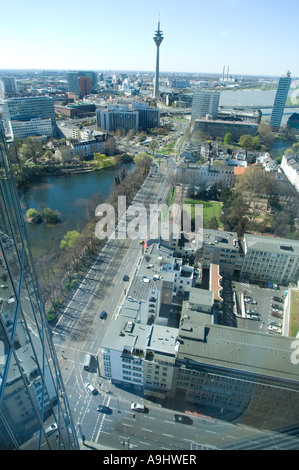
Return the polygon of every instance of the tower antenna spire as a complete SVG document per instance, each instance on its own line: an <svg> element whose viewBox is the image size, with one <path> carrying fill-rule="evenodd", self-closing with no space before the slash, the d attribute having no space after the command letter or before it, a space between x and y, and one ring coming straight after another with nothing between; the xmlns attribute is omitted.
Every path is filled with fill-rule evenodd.
<svg viewBox="0 0 299 470"><path fill-rule="evenodd" d="M159 49L160 45L164 39L162 31L160 29L160 14L159 12L158 19L158 29L155 33L153 39L157 47L156 60L155 80L154 83L154 98L159 99Z"/></svg>

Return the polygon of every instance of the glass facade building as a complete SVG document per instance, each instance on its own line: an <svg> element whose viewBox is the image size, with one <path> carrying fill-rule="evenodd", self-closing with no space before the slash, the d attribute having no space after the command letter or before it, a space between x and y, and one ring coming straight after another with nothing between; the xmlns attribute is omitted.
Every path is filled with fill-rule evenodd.
<svg viewBox="0 0 299 470"><path fill-rule="evenodd" d="M12 171L8 158L2 123L0 118L0 449L40 450L59 449L63 450L72 449L77 450L79 447L59 366L41 301L38 282L31 255Z"/></svg>
<svg viewBox="0 0 299 470"><path fill-rule="evenodd" d="M288 94L291 82L291 77L289 71L286 77L280 77L274 103L270 120L270 125L274 131L279 129L281 122Z"/></svg>

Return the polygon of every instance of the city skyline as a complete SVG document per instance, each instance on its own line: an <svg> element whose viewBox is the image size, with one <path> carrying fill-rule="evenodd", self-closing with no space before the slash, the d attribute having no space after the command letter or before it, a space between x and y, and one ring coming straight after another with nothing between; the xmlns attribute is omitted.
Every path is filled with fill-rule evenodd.
<svg viewBox="0 0 299 470"><path fill-rule="evenodd" d="M160 73L172 72L183 73L222 73L224 65L229 66L230 75L250 75L281 76L291 69L293 78L299 76L299 68L296 63L296 21L299 11L299 5L291 0L283 2L265 0L261 3L256 0L252 0L249 4L243 0L216 0L212 12L209 5L192 0L185 9L179 2L152 0L150 9L145 9L135 0L130 0L124 4L118 1L114 3L113 14L106 5L99 5L94 0L90 0L85 10L85 17L77 12L82 12L82 4L78 0L59 3L55 0L41 4L36 0L30 0L25 4L18 0L13 5L6 2L1 6L3 21L0 34L0 38L7 46L2 53L1 69L92 70L114 70L155 71L156 49L151 39L158 20L166 38L160 58Z"/></svg>

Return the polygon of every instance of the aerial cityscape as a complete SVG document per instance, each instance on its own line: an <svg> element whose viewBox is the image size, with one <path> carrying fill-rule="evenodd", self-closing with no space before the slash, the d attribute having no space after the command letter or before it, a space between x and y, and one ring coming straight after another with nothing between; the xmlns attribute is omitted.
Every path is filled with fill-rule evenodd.
<svg viewBox="0 0 299 470"><path fill-rule="evenodd" d="M120 2L118 18L105 17L111 29L96 27L100 40L95 44L95 33L88 17L60 24L48 49L48 27L59 4L54 1L49 11L43 6L36 20L49 13L40 45L32 42L41 29L38 20L21 42L23 5L17 5L14 40L9 53L4 51L0 75L0 450L99 450L111 460L102 463L163 464L163 454L183 457L184 463L198 464L200 450L299 450L299 71L291 49L279 60L265 55L263 40L255 58L240 59L238 47L246 49L247 31L238 44L229 41L235 27L225 21L208 36L208 24L197 31L196 14L204 24L209 8L192 1L185 26L186 12L166 15L174 3L153 1L149 18L139 10L130 17L130 27L111 35L129 15ZM248 26L253 11L240 0L228 0L218 5L224 16L236 21L244 15ZM213 47L230 45L232 53L205 57L198 35ZM85 55L68 34L69 28L77 33L82 23ZM3 12L11 19L12 7L5 4ZM182 30L179 42L174 32L174 24ZM96 3L91 0L88 13L95 13ZM12 24L8 20L1 35L9 32ZM75 4L61 5L61 15ZM32 8L39 8L36 0L28 0ZM198 42L188 45L192 33ZM288 16L291 28L295 14ZM270 7L267 0L260 13ZM274 26L278 18L271 13ZM64 50L71 44L69 56Z"/></svg>

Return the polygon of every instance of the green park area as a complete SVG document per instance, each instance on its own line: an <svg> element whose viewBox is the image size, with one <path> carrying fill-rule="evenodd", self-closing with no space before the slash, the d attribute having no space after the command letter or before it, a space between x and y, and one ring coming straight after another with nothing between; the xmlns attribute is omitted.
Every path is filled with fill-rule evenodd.
<svg viewBox="0 0 299 470"><path fill-rule="evenodd" d="M208 228L215 229L223 227L220 221L221 211L221 203L216 201L206 201L188 198L184 200L184 204L203 204L203 228ZM191 212L193 219L194 206Z"/></svg>

